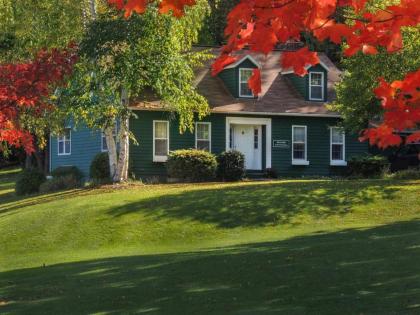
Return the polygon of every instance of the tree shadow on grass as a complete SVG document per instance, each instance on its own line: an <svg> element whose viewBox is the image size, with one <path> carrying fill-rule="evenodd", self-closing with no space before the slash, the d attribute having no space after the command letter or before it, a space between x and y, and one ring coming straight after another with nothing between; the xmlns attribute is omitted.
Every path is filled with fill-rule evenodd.
<svg viewBox="0 0 420 315"><path fill-rule="evenodd" d="M334 233L309 235L282 241L253 244L215 249L210 251L143 256L121 257L2 272L0 278L0 313L11 314L89 314L94 313L109 314L113 313L146 314L362 314L420 314L420 221L416 220L367 229L352 229Z"/></svg>
<svg viewBox="0 0 420 315"><path fill-rule="evenodd" d="M334 215L346 215L356 206L369 203L379 199L392 199L398 189L385 182L377 181L297 181L295 182L279 182L217 187L219 188L194 189L161 196L143 199L114 208L109 213L114 216L121 216L131 213L141 213L159 219L187 219L214 224L224 228L247 227L293 223L293 219L300 215L308 215L318 219L322 219Z"/></svg>

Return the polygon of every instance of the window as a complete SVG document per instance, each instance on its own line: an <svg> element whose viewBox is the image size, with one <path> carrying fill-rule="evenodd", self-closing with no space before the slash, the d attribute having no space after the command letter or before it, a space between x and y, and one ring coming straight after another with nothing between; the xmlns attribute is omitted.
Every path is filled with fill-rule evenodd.
<svg viewBox="0 0 420 315"><path fill-rule="evenodd" d="M71 130L70 128L66 128L61 135L58 136L58 155L70 155L71 153Z"/></svg>
<svg viewBox="0 0 420 315"><path fill-rule="evenodd" d="M252 75L253 73L253 69L248 69L240 68L239 71L239 96L242 97L253 97L253 95L252 91L249 87L248 81Z"/></svg>
<svg viewBox="0 0 420 315"><path fill-rule="evenodd" d="M169 121L153 121L153 161L158 162L166 162L169 151Z"/></svg>
<svg viewBox="0 0 420 315"><path fill-rule="evenodd" d="M331 145L330 149L331 153L331 165L343 165L343 166L347 165L346 161L345 160L345 135L344 131L340 128L336 127L331 127L330 132L330 137Z"/></svg>
<svg viewBox="0 0 420 315"><path fill-rule="evenodd" d="M210 152L211 150L211 123L197 122L196 125L196 149L203 150Z"/></svg>
<svg viewBox="0 0 420 315"><path fill-rule="evenodd" d="M297 165L309 165L309 162L307 160L307 127L305 126L292 126L292 164Z"/></svg>
<svg viewBox="0 0 420 315"><path fill-rule="evenodd" d="M254 128L254 149L258 149L259 147L259 130L258 128Z"/></svg>
<svg viewBox="0 0 420 315"><path fill-rule="evenodd" d="M101 134L101 151L104 152L108 152L108 149L105 134L103 131ZM113 133L114 141L117 141L117 134L116 125L113 130Z"/></svg>
<svg viewBox="0 0 420 315"><path fill-rule="evenodd" d="M309 75L309 99L312 100L316 100L320 101L324 100L324 73L322 72L310 72Z"/></svg>

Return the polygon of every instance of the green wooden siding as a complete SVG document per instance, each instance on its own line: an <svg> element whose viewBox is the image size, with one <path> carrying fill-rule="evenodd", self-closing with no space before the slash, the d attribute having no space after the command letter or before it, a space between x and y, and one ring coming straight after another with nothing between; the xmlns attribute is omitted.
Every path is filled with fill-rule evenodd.
<svg viewBox="0 0 420 315"><path fill-rule="evenodd" d="M234 68L231 68L223 70L218 76L223 82L225 86L234 97L239 98L239 69L242 68L257 68L257 66L252 62L248 59L244 60L244 61Z"/></svg>
<svg viewBox="0 0 420 315"><path fill-rule="evenodd" d="M330 126L336 126L338 122L338 118L306 117L288 117L281 116L272 118L272 140L289 140L290 146L288 149L272 148L272 167L280 174L286 176L324 176L339 175L343 173L346 168L341 166L330 166ZM302 166L292 165L292 125L302 125L307 126L307 158L310 164L307 166ZM345 145L345 157L347 161L351 156L363 154L368 151L368 147L367 143L359 143L357 135L350 135L346 134Z"/></svg>
<svg viewBox="0 0 420 315"><path fill-rule="evenodd" d="M139 144L130 144L130 171L139 177L144 176L162 176L166 175L166 169L164 163L153 162L153 120L168 120L170 125L169 142L169 146L171 151L182 149L195 147L195 134L187 131L183 134L179 134L179 125L177 119L174 119L173 116L166 112L158 112L136 111L137 118L130 119L130 129L135 136ZM201 121L211 122L211 151L217 155L225 150L225 117L220 115L211 115Z"/></svg>
<svg viewBox="0 0 420 315"><path fill-rule="evenodd" d="M330 166L330 132L329 127L337 125L338 118L305 117L272 116L272 140L289 140L290 145L288 149L272 148L272 167L282 176L291 176L295 177L306 176L325 176L338 175L344 172L346 168L338 166ZM181 136L179 132L177 119L170 119L171 115L164 112L155 112L137 111L138 118L130 120L130 128L139 142L138 146L132 144L130 148L130 169L137 177L148 176L166 176L165 163L153 163L153 120L170 120L170 151L185 148L193 148L195 144L195 133L187 132ZM307 145L309 166L297 166L291 165L292 155L291 147L292 133L292 125L307 125ZM218 154L225 150L226 142L226 114L212 114L202 121L212 122L212 152ZM346 160L352 156L366 153L368 149L367 143L360 143L355 135L346 135ZM228 115L236 117L251 117L243 115ZM268 143L264 145L273 145Z"/></svg>
<svg viewBox="0 0 420 315"><path fill-rule="evenodd" d="M284 76L286 76L295 88L305 99L305 100L309 100L309 74L302 77L295 74L287 74ZM327 101L327 92L328 74L326 70L322 66L318 64L318 65L312 67L308 69L308 72L323 72L324 74L324 101Z"/></svg>

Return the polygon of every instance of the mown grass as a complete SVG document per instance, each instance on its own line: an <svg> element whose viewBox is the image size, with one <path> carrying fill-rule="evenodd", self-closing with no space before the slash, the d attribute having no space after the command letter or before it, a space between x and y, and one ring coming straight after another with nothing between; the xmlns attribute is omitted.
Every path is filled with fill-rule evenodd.
<svg viewBox="0 0 420 315"><path fill-rule="evenodd" d="M420 314L420 181L353 180L331 181L327 180L255 182L223 184L165 185L137 186L120 189L79 190L19 199L10 191L15 173L0 174L0 313L13 314L99 314L122 313L163 314Z"/></svg>

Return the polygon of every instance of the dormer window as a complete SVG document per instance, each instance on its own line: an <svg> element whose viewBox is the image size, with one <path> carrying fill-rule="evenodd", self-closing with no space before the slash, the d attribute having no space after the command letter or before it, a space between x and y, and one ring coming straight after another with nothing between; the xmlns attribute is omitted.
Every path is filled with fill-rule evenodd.
<svg viewBox="0 0 420 315"><path fill-rule="evenodd" d="M254 69L248 68L240 68L239 71L239 96L242 97L246 97L250 98L254 97L252 91L249 87L248 81L252 75Z"/></svg>
<svg viewBox="0 0 420 315"><path fill-rule="evenodd" d="M318 101L324 101L324 73L322 72L310 72L309 75L309 100Z"/></svg>

